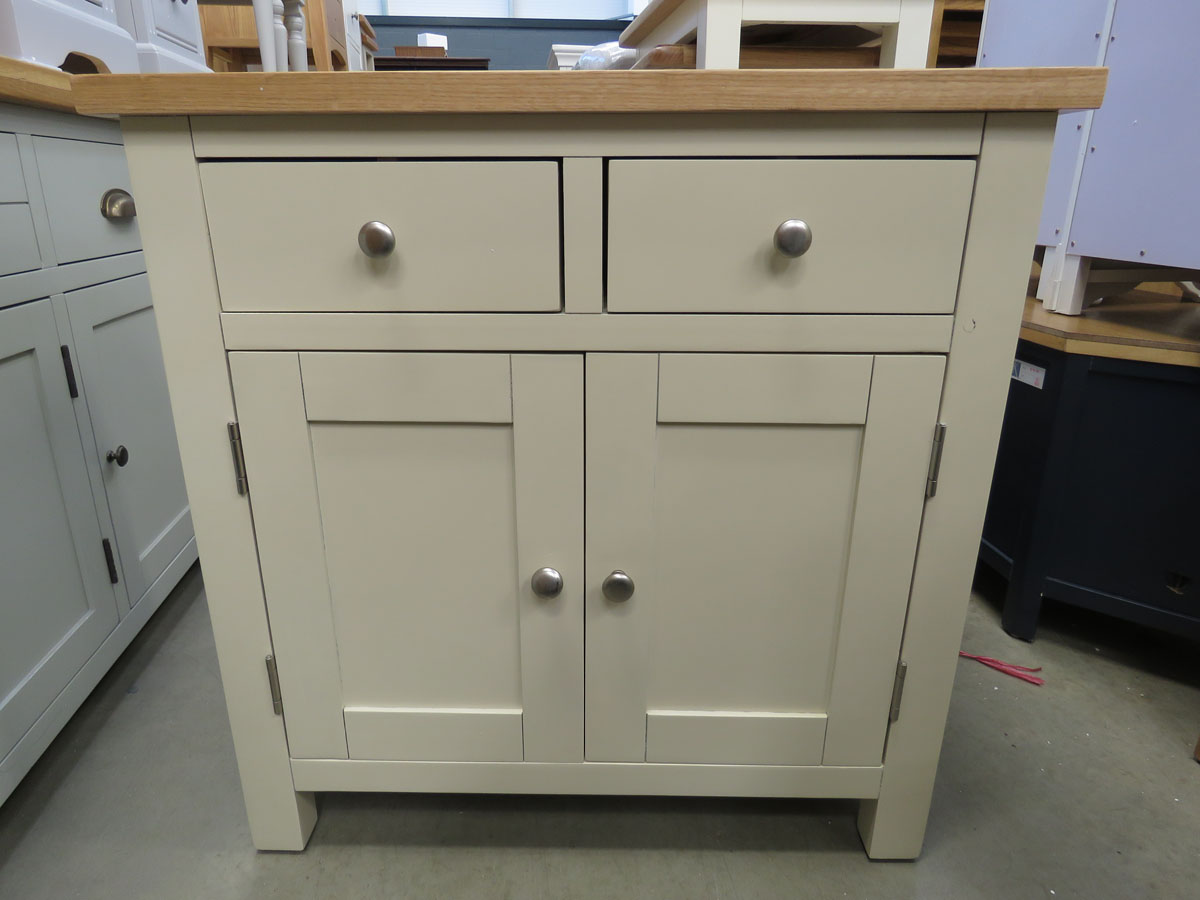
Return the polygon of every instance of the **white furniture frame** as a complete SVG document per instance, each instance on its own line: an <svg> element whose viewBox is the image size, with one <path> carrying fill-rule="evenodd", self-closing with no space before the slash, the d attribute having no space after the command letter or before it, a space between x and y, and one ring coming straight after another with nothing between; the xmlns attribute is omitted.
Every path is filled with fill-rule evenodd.
<svg viewBox="0 0 1200 900"><path fill-rule="evenodd" d="M92 61L101 72L130 73L139 71L138 49L134 38L118 21L117 0L0 0L0 55L58 68L71 53Z"/></svg>
<svg viewBox="0 0 1200 900"><path fill-rule="evenodd" d="M197 2L178 0L118 0L118 20L125 29L136 38L140 69L146 73L187 72L207 72L198 6Z"/></svg>
<svg viewBox="0 0 1200 900"><path fill-rule="evenodd" d="M220 85L220 99L250 116L192 115L200 80L76 78L82 109L121 114L135 187L144 201L146 251L253 841L262 849L303 849L316 820L315 790L362 790L837 797L861 798L859 829L871 857L913 858L921 848L1022 307L1029 255L1058 106L1096 104L1099 90L1039 92L1056 74L999 73L990 92L979 72L921 73L929 92L894 98L913 73L481 73L470 77L326 75L298 79L285 116L252 75ZM854 258L889 268L898 286L930 276L928 290L864 291L836 276ZM813 256L789 260L771 236L782 212L812 215ZM295 200L293 186L306 171L330 190L319 209ZM928 112L957 90L997 112ZM341 84L362 115L337 115L318 98ZM295 258L295 229L305 228L313 253ZM909 112L863 111L886 97Z"/></svg>
<svg viewBox="0 0 1200 900"><path fill-rule="evenodd" d="M882 35L880 66L895 68L926 68L936 0L653 0L624 31L620 38L620 45L637 49L640 56L660 45L684 42L694 39L697 45L697 69L735 69L739 67L741 26L768 23L808 24L858 24L870 27L880 26Z"/></svg>

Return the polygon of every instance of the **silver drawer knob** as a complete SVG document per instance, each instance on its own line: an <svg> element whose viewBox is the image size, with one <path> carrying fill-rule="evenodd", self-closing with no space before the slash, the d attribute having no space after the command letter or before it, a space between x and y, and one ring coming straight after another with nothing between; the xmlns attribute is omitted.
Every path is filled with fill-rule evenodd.
<svg viewBox="0 0 1200 900"><path fill-rule="evenodd" d="M630 599L634 592L634 580L622 570L615 570L603 580L602 590L605 597L612 602L622 603Z"/></svg>
<svg viewBox="0 0 1200 900"><path fill-rule="evenodd" d="M553 568L543 567L535 572L531 579L531 588L538 597L545 599L552 599L558 596L563 588L563 579L560 573Z"/></svg>
<svg viewBox="0 0 1200 900"><path fill-rule="evenodd" d="M390 227L384 223L377 221L369 221L361 227L358 236L358 244L363 253L370 257L385 257L394 251L396 243L394 233Z"/></svg>
<svg viewBox="0 0 1200 900"><path fill-rule="evenodd" d="M812 242L812 231L810 227L805 221L797 219L790 219L781 223L774 232L774 246L779 253L790 258L800 257L809 250Z"/></svg>
<svg viewBox="0 0 1200 900"><path fill-rule="evenodd" d="M101 215L107 219L131 219L136 217L136 205L131 194L122 189L110 189L103 194L101 201Z"/></svg>

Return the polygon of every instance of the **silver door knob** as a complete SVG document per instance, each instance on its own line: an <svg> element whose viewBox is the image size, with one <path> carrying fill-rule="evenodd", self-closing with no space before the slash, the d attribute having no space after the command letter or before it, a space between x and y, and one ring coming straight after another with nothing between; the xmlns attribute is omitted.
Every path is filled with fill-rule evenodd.
<svg viewBox="0 0 1200 900"><path fill-rule="evenodd" d="M388 225L379 221L369 221L361 227L358 236L358 244L363 253L370 257L385 257L394 251L396 243L394 232Z"/></svg>
<svg viewBox="0 0 1200 900"><path fill-rule="evenodd" d="M107 219L131 219L136 217L136 205L132 195L123 189L116 188L107 190L103 195L101 201L101 215Z"/></svg>
<svg viewBox="0 0 1200 900"><path fill-rule="evenodd" d="M605 597L611 601L619 603L627 601L634 595L634 583L632 578L622 570L615 570L604 579L602 586L602 590Z"/></svg>
<svg viewBox="0 0 1200 900"><path fill-rule="evenodd" d="M809 250L812 242L812 231L810 227L805 221L797 219L790 219L781 223L774 232L774 246L779 253L787 257L794 258L799 257Z"/></svg>
<svg viewBox="0 0 1200 900"><path fill-rule="evenodd" d="M538 597L545 599L552 599L558 596L563 588L563 579L560 573L553 568L543 567L535 572L531 578L531 588Z"/></svg>

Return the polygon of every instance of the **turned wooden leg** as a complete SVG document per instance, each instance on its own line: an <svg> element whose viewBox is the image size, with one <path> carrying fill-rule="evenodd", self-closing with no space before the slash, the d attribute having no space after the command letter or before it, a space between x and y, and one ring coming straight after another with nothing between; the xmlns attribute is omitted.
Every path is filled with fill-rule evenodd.
<svg viewBox="0 0 1200 900"><path fill-rule="evenodd" d="M280 70L277 61L274 34L272 0L252 0L253 9L263 72L271 72Z"/></svg>
<svg viewBox="0 0 1200 900"><path fill-rule="evenodd" d="M286 28L287 42L287 55L288 69L292 71L308 71L305 27L304 0L284 0L284 24Z"/></svg>

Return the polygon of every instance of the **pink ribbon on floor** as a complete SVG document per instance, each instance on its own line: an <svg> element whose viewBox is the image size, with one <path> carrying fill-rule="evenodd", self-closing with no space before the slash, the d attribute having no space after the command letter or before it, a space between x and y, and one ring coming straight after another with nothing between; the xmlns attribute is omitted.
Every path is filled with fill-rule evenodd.
<svg viewBox="0 0 1200 900"><path fill-rule="evenodd" d="M1014 677L1039 686L1044 684L1046 680L1028 673L1040 672L1042 667L1027 667L984 656L975 655L959 650L959 656L975 660L987 666Z"/></svg>

